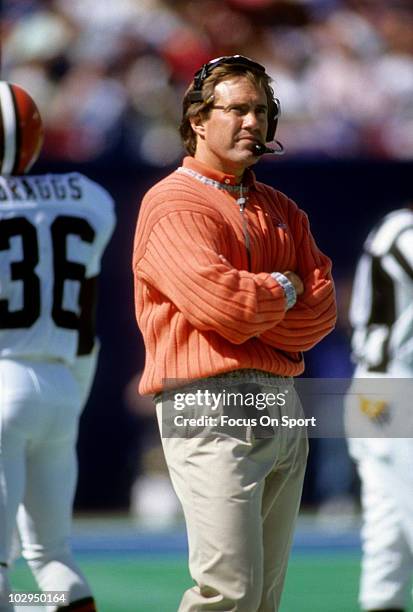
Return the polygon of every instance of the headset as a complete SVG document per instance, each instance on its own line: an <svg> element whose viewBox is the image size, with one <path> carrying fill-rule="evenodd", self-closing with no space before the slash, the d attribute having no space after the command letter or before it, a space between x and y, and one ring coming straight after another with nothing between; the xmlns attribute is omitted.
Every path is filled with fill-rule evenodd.
<svg viewBox="0 0 413 612"><path fill-rule="evenodd" d="M223 64L237 65L245 68L249 68L256 72L265 73L265 68L260 64L242 55L234 55L230 56L223 56L213 59L204 65L195 73L193 78L194 86L193 90L188 94L188 98L191 103L204 102L202 91L203 84L206 78L212 73L214 69ZM276 130L279 117L281 112L280 99L272 97L270 103L270 107L268 111L268 125L266 139L267 142L274 140Z"/></svg>

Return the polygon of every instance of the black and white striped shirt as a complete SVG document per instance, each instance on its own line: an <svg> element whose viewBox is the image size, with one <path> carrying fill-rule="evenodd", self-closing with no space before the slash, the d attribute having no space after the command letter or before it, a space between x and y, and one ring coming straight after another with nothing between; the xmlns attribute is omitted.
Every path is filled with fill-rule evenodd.
<svg viewBox="0 0 413 612"><path fill-rule="evenodd" d="M353 289L350 311L350 321L354 330L352 341L353 358L358 365L358 374L365 372L374 372L399 376L413 375L413 209L405 208L386 215L370 233L364 245L363 253L357 267Z"/></svg>

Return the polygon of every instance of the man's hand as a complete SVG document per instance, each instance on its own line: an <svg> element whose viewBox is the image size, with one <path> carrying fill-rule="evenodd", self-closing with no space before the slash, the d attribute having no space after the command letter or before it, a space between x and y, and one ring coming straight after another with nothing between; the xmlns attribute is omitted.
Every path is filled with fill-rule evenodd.
<svg viewBox="0 0 413 612"><path fill-rule="evenodd" d="M302 281L299 276L295 273L291 271L284 271L286 272L282 272L282 273L293 285L295 289L297 296L302 295L304 291L304 286Z"/></svg>

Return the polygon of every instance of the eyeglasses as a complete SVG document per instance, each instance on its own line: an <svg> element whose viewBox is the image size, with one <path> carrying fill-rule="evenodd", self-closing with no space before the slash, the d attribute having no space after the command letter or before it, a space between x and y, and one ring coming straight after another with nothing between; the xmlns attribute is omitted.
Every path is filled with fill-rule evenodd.
<svg viewBox="0 0 413 612"><path fill-rule="evenodd" d="M238 116L244 116L248 114L252 110L257 115L262 115L267 117L268 113L268 109L266 105L258 105L254 108L248 104L231 104L226 106L222 105L214 105L209 108L212 110L216 109L219 110L223 110L225 114L231 112Z"/></svg>
<svg viewBox="0 0 413 612"><path fill-rule="evenodd" d="M265 68L260 64L242 55L235 55L231 56L223 56L216 58L205 64L194 74L194 89L189 95L189 100L191 103L196 102L203 102L202 90L203 82L211 73L215 68L222 64L238 65L243 67L250 68L256 71L265 73Z"/></svg>

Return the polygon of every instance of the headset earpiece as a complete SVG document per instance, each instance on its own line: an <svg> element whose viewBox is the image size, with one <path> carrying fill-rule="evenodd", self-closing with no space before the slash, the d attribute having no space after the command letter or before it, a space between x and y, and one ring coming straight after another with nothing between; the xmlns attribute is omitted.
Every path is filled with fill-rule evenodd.
<svg viewBox="0 0 413 612"><path fill-rule="evenodd" d="M268 143L274 140L278 122L279 117L281 113L281 109L280 102L278 98L273 98L272 108L269 109L268 118L268 126L266 140Z"/></svg>

